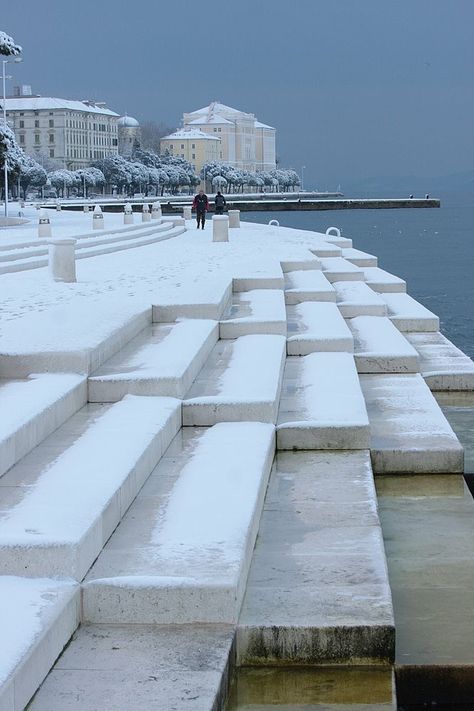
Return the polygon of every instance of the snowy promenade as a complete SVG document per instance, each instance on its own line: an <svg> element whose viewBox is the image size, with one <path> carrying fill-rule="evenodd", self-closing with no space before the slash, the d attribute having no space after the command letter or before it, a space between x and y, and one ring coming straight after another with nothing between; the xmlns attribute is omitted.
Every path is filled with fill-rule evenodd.
<svg viewBox="0 0 474 711"><path fill-rule="evenodd" d="M390 671L394 662L396 632L374 475L448 475L456 482L463 470L463 450L431 391L474 391L474 363L439 333L439 318L407 295L405 282L380 268L375 257L356 250L350 239L313 232L245 223L229 230L229 242L212 242L212 221L201 231L159 220L145 225L153 241L125 249L118 238L104 255L92 250L76 262L77 283L53 282L45 266L0 276L0 711L21 711L40 687L29 708L35 711L150 709L204 711L224 709L230 675L238 665L377 665ZM51 216L55 236L85 233L92 215L64 212ZM33 240L18 229L0 233L0 239L14 250ZM106 214L112 229L121 227L121 216ZM383 708L395 708L393 697Z"/></svg>

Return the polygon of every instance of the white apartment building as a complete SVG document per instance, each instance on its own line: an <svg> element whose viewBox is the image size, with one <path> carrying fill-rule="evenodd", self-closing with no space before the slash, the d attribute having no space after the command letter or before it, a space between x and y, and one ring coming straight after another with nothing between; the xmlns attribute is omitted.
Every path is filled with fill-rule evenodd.
<svg viewBox="0 0 474 711"><path fill-rule="evenodd" d="M73 170L87 166L96 160L118 152L118 124L119 115L107 108L103 103L88 101L80 101L49 97L33 96L27 87L17 96L6 98L7 123L13 129L17 141L23 150L41 163L44 158L54 160L57 166Z"/></svg>
<svg viewBox="0 0 474 711"><path fill-rule="evenodd" d="M217 102L211 104L196 111L183 114L183 128L188 129L196 128L205 133L219 137L221 142L222 161L230 164L240 169L253 172L270 170L276 168L276 129L257 120L254 114L241 111Z"/></svg>

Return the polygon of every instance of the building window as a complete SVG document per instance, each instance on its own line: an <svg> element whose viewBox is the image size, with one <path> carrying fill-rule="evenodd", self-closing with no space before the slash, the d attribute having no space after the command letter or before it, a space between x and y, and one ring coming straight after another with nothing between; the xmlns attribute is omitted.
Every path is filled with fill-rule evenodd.
<svg viewBox="0 0 474 711"><path fill-rule="evenodd" d="M19 126L20 128L24 128L24 120L20 120L19 122Z"/></svg>
<svg viewBox="0 0 474 711"><path fill-rule="evenodd" d="M49 152L49 156L50 158L54 158L55 154L55 153L54 149L50 149Z"/></svg>
<svg viewBox="0 0 474 711"><path fill-rule="evenodd" d="M113 146L117 146L118 145L118 141L117 138L113 138L112 140L112 144Z"/></svg>
<svg viewBox="0 0 474 711"><path fill-rule="evenodd" d="M192 159L195 160L195 156L196 157L194 152L192 155Z"/></svg>
<svg viewBox="0 0 474 711"><path fill-rule="evenodd" d="M214 132L217 132L217 128L215 126L214 128Z"/></svg>
<svg viewBox="0 0 474 711"><path fill-rule="evenodd" d="M195 149L195 145L193 142L192 147L192 149Z"/></svg>
<svg viewBox="0 0 474 711"><path fill-rule="evenodd" d="M20 116L24 116L24 112L20 112L19 116L20 114Z"/></svg>
<svg viewBox="0 0 474 711"><path fill-rule="evenodd" d="M184 144L181 144L181 150L185 149L184 148Z"/></svg>
<svg viewBox="0 0 474 711"><path fill-rule="evenodd" d="M54 127L54 121L55 120L51 119L49 121L49 127L52 128Z"/></svg>
<svg viewBox="0 0 474 711"><path fill-rule="evenodd" d="M24 144L25 142L25 136L26 135L22 134L19 136L19 140L20 144Z"/></svg>
<svg viewBox="0 0 474 711"><path fill-rule="evenodd" d="M40 136L39 134L35 134L35 144L39 144L40 142Z"/></svg>
<svg viewBox="0 0 474 711"><path fill-rule="evenodd" d="M169 147L170 150L173 150L173 144L170 144Z"/></svg>
<svg viewBox="0 0 474 711"><path fill-rule="evenodd" d="M219 131L217 132L221 132L221 128L220 127L217 129Z"/></svg>
<svg viewBox="0 0 474 711"><path fill-rule="evenodd" d="M54 134L50 134L49 137L49 143L54 143Z"/></svg>
<svg viewBox="0 0 474 711"><path fill-rule="evenodd" d="M39 120L35 120L35 128L39 128L40 127L40 123Z"/></svg>

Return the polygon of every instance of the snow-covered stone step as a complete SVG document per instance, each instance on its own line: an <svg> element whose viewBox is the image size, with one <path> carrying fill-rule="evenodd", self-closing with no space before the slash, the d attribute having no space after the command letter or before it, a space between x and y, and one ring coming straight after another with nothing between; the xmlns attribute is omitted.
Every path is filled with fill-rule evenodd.
<svg viewBox="0 0 474 711"><path fill-rule="evenodd" d="M295 304L307 301L336 301L336 292L322 271L317 270L303 271L295 271L285 274L285 298L286 304Z"/></svg>
<svg viewBox="0 0 474 711"><path fill-rule="evenodd" d="M366 403L370 421L371 435L370 448L374 472L378 474L395 473L446 474L463 472L463 450L457 438L421 375L417 374L407 375L361 375L360 380Z"/></svg>
<svg viewBox="0 0 474 711"><path fill-rule="evenodd" d="M353 335L354 341L354 356L358 372L363 373L419 373L419 358L416 350L388 318L376 316L359 316L347 321Z"/></svg>
<svg viewBox="0 0 474 711"><path fill-rule="evenodd" d="M70 372L89 373L95 370L147 326L151 323L151 308L125 303L97 303L92 311L88 300L78 298L66 306L53 308L42 312L35 311L20 319L10 321L3 326L0 341L0 371L2 377L15 378L28 376L32 373L45 372Z"/></svg>
<svg viewBox="0 0 474 711"><path fill-rule="evenodd" d="M324 240L329 243L337 246L343 249L352 248L353 244L352 239L334 235L329 234L324 234Z"/></svg>
<svg viewBox="0 0 474 711"><path fill-rule="evenodd" d="M286 340L285 336L269 335L249 335L233 340L220 340L214 348L206 364L196 379L183 403L183 425L195 426L210 425L224 421L258 421L275 423L277 415L286 351Z"/></svg>
<svg viewBox="0 0 474 711"><path fill-rule="evenodd" d="M406 281L378 267L374 266L375 267L363 267L365 281L371 289L379 293L405 293L407 289Z"/></svg>
<svg viewBox="0 0 474 711"><path fill-rule="evenodd" d="M0 379L0 476L62 424L85 404L87 400L86 377L74 374L56 373L58 374L37 374L21 379Z"/></svg>
<svg viewBox="0 0 474 711"><path fill-rule="evenodd" d="M308 256L299 256L283 258L280 258L280 262L281 268L284 274L295 271L308 270L322 270L321 261L308 251Z"/></svg>
<svg viewBox="0 0 474 711"><path fill-rule="evenodd" d="M220 338L227 339L252 334L269 334L286 335L286 315L284 294L283 290L258 289L234 294L232 304L225 320L220 320L219 331Z"/></svg>
<svg viewBox="0 0 474 711"><path fill-rule="evenodd" d="M406 338L418 352L420 359L420 368L421 374L432 391L474 391L474 365L473 361L444 336L440 332L428 333L419 333L414 332L405 334Z"/></svg>
<svg viewBox="0 0 474 711"><path fill-rule="evenodd" d="M381 297L377 294L365 283L361 281L336 281L333 285L336 292L336 302L339 309L344 318L352 318L363 315L378 316L387 316L387 306Z"/></svg>
<svg viewBox="0 0 474 711"><path fill-rule="evenodd" d="M331 283L344 280L348 280L363 281L364 275L362 268L356 266L342 257L336 257L332 258L325 258L321 259L321 263L323 272L326 277Z"/></svg>
<svg viewBox="0 0 474 711"><path fill-rule="evenodd" d="M110 406L87 405L0 479L0 574L71 577L81 580L181 425L180 400L168 398L126 396L121 402Z"/></svg>
<svg viewBox="0 0 474 711"><path fill-rule="evenodd" d="M80 589L78 584L72 581L45 579L45 578L33 579L10 576L0 576L0 626L1 634L0 657L0 710L5 711L23 711L80 622Z"/></svg>
<svg viewBox="0 0 474 711"><path fill-rule="evenodd" d="M284 288L285 282L284 276L279 263L275 261L273 268L268 268L262 269L257 272L249 273L248 267L245 267L242 274L235 272L233 278L233 291L238 293L248 291L264 289L278 290Z"/></svg>
<svg viewBox="0 0 474 711"><path fill-rule="evenodd" d="M287 357L277 427L277 449L367 449L369 442L369 423L366 409L353 356L348 353L315 353L302 357Z"/></svg>
<svg viewBox="0 0 474 711"><path fill-rule="evenodd" d="M207 288L206 284L189 288L176 289L173 293L166 297L160 297L160 301L153 304L152 311L153 322L162 322L169 323L181 318L213 319L217 321L221 319L229 308L232 301L232 282L225 280L212 280L212 289Z"/></svg>
<svg viewBox="0 0 474 711"><path fill-rule="evenodd" d="M254 422L219 423L210 429L183 429L160 462L88 574L83 591L84 617L86 621L114 623L173 623L220 622L235 623L240 609L275 449L274 425Z"/></svg>
<svg viewBox="0 0 474 711"><path fill-rule="evenodd" d="M434 332L439 331L439 318L420 303L407 294L403 293L382 293L381 296L387 305L388 311L388 315L396 327L403 332Z"/></svg>
<svg viewBox="0 0 474 711"><path fill-rule="evenodd" d="M379 662L390 663L394 656L395 634L391 597L369 454L367 450L340 452L291 452L279 453L272 471L257 541L237 630L237 664L244 665L348 664L352 666Z"/></svg>
<svg viewBox="0 0 474 711"><path fill-rule="evenodd" d="M346 259L355 265L359 267L377 267L378 263L378 260L376 256L359 250L351 247L342 249L342 257Z"/></svg>
<svg viewBox="0 0 474 711"><path fill-rule="evenodd" d="M322 258L338 257L342 256L342 249L336 245L323 241L315 241L308 245L310 251L317 257Z"/></svg>
<svg viewBox="0 0 474 711"><path fill-rule="evenodd" d="M218 338L218 325L216 321L210 320L189 319L171 324L153 324L145 329L114 356L96 371L88 380L88 401L93 402L117 402L127 393L135 395L158 395L182 398L205 363Z"/></svg>
<svg viewBox="0 0 474 711"><path fill-rule="evenodd" d="M354 345L352 335L336 304L327 302L312 302L308 301L292 306L287 306L288 331L287 344L287 355L306 355L310 353L321 351L338 351L353 352Z"/></svg>
<svg viewBox="0 0 474 711"><path fill-rule="evenodd" d="M232 672L235 625L210 624L202 625L83 625L77 631L32 701L28 711L152 711L205 711L224 709L229 680Z"/></svg>

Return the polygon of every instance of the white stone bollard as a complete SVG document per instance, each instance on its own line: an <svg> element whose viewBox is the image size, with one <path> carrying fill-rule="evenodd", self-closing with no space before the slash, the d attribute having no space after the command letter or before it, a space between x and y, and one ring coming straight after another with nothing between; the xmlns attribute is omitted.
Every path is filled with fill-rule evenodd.
<svg viewBox="0 0 474 711"><path fill-rule="evenodd" d="M47 238L52 236L52 232L51 227L50 220L45 210L41 210L39 217L38 232L38 237L43 238Z"/></svg>
<svg viewBox="0 0 474 711"><path fill-rule="evenodd" d="M104 216L101 209L100 205L96 205L93 212L93 229L96 230L104 229Z"/></svg>
<svg viewBox="0 0 474 711"><path fill-rule="evenodd" d="M124 218L123 220L124 224L132 224L134 223L134 219L132 206L128 203L124 205Z"/></svg>
<svg viewBox="0 0 474 711"><path fill-rule="evenodd" d="M192 210L190 206L184 206L183 209L183 218L186 220L191 220L192 218Z"/></svg>
<svg viewBox="0 0 474 711"><path fill-rule="evenodd" d="M142 213L142 222L147 222L151 221L151 215L149 206L148 202L143 204Z"/></svg>
<svg viewBox="0 0 474 711"><path fill-rule="evenodd" d="M325 234L335 236L339 238L341 237L341 231L339 228L335 227L328 227Z"/></svg>
<svg viewBox="0 0 474 711"><path fill-rule="evenodd" d="M77 240L73 238L60 238L56 239L48 240L49 252L49 270L50 274L55 281L62 282L76 282L75 255L75 245Z"/></svg>
<svg viewBox="0 0 474 711"><path fill-rule="evenodd" d="M57 211L61 211L62 209L61 203L59 202L57 202L56 205L56 209Z"/></svg>
<svg viewBox="0 0 474 711"><path fill-rule="evenodd" d="M151 219L154 220L161 220L162 218L162 213L161 206L159 201L152 203Z"/></svg>
<svg viewBox="0 0 474 711"><path fill-rule="evenodd" d="M240 210L230 210L228 211L229 223L229 228L239 228L240 226Z"/></svg>
<svg viewBox="0 0 474 711"><path fill-rule="evenodd" d="M229 242L229 236L228 232L229 228L229 219L227 215L214 215L212 219L213 227L213 242Z"/></svg>
<svg viewBox="0 0 474 711"><path fill-rule="evenodd" d="M89 211L89 207L91 207L87 204L84 204L83 208L83 212L86 213L90 212Z"/></svg>
<svg viewBox="0 0 474 711"><path fill-rule="evenodd" d="M21 201L20 204L20 208L25 208L25 201Z"/></svg>

